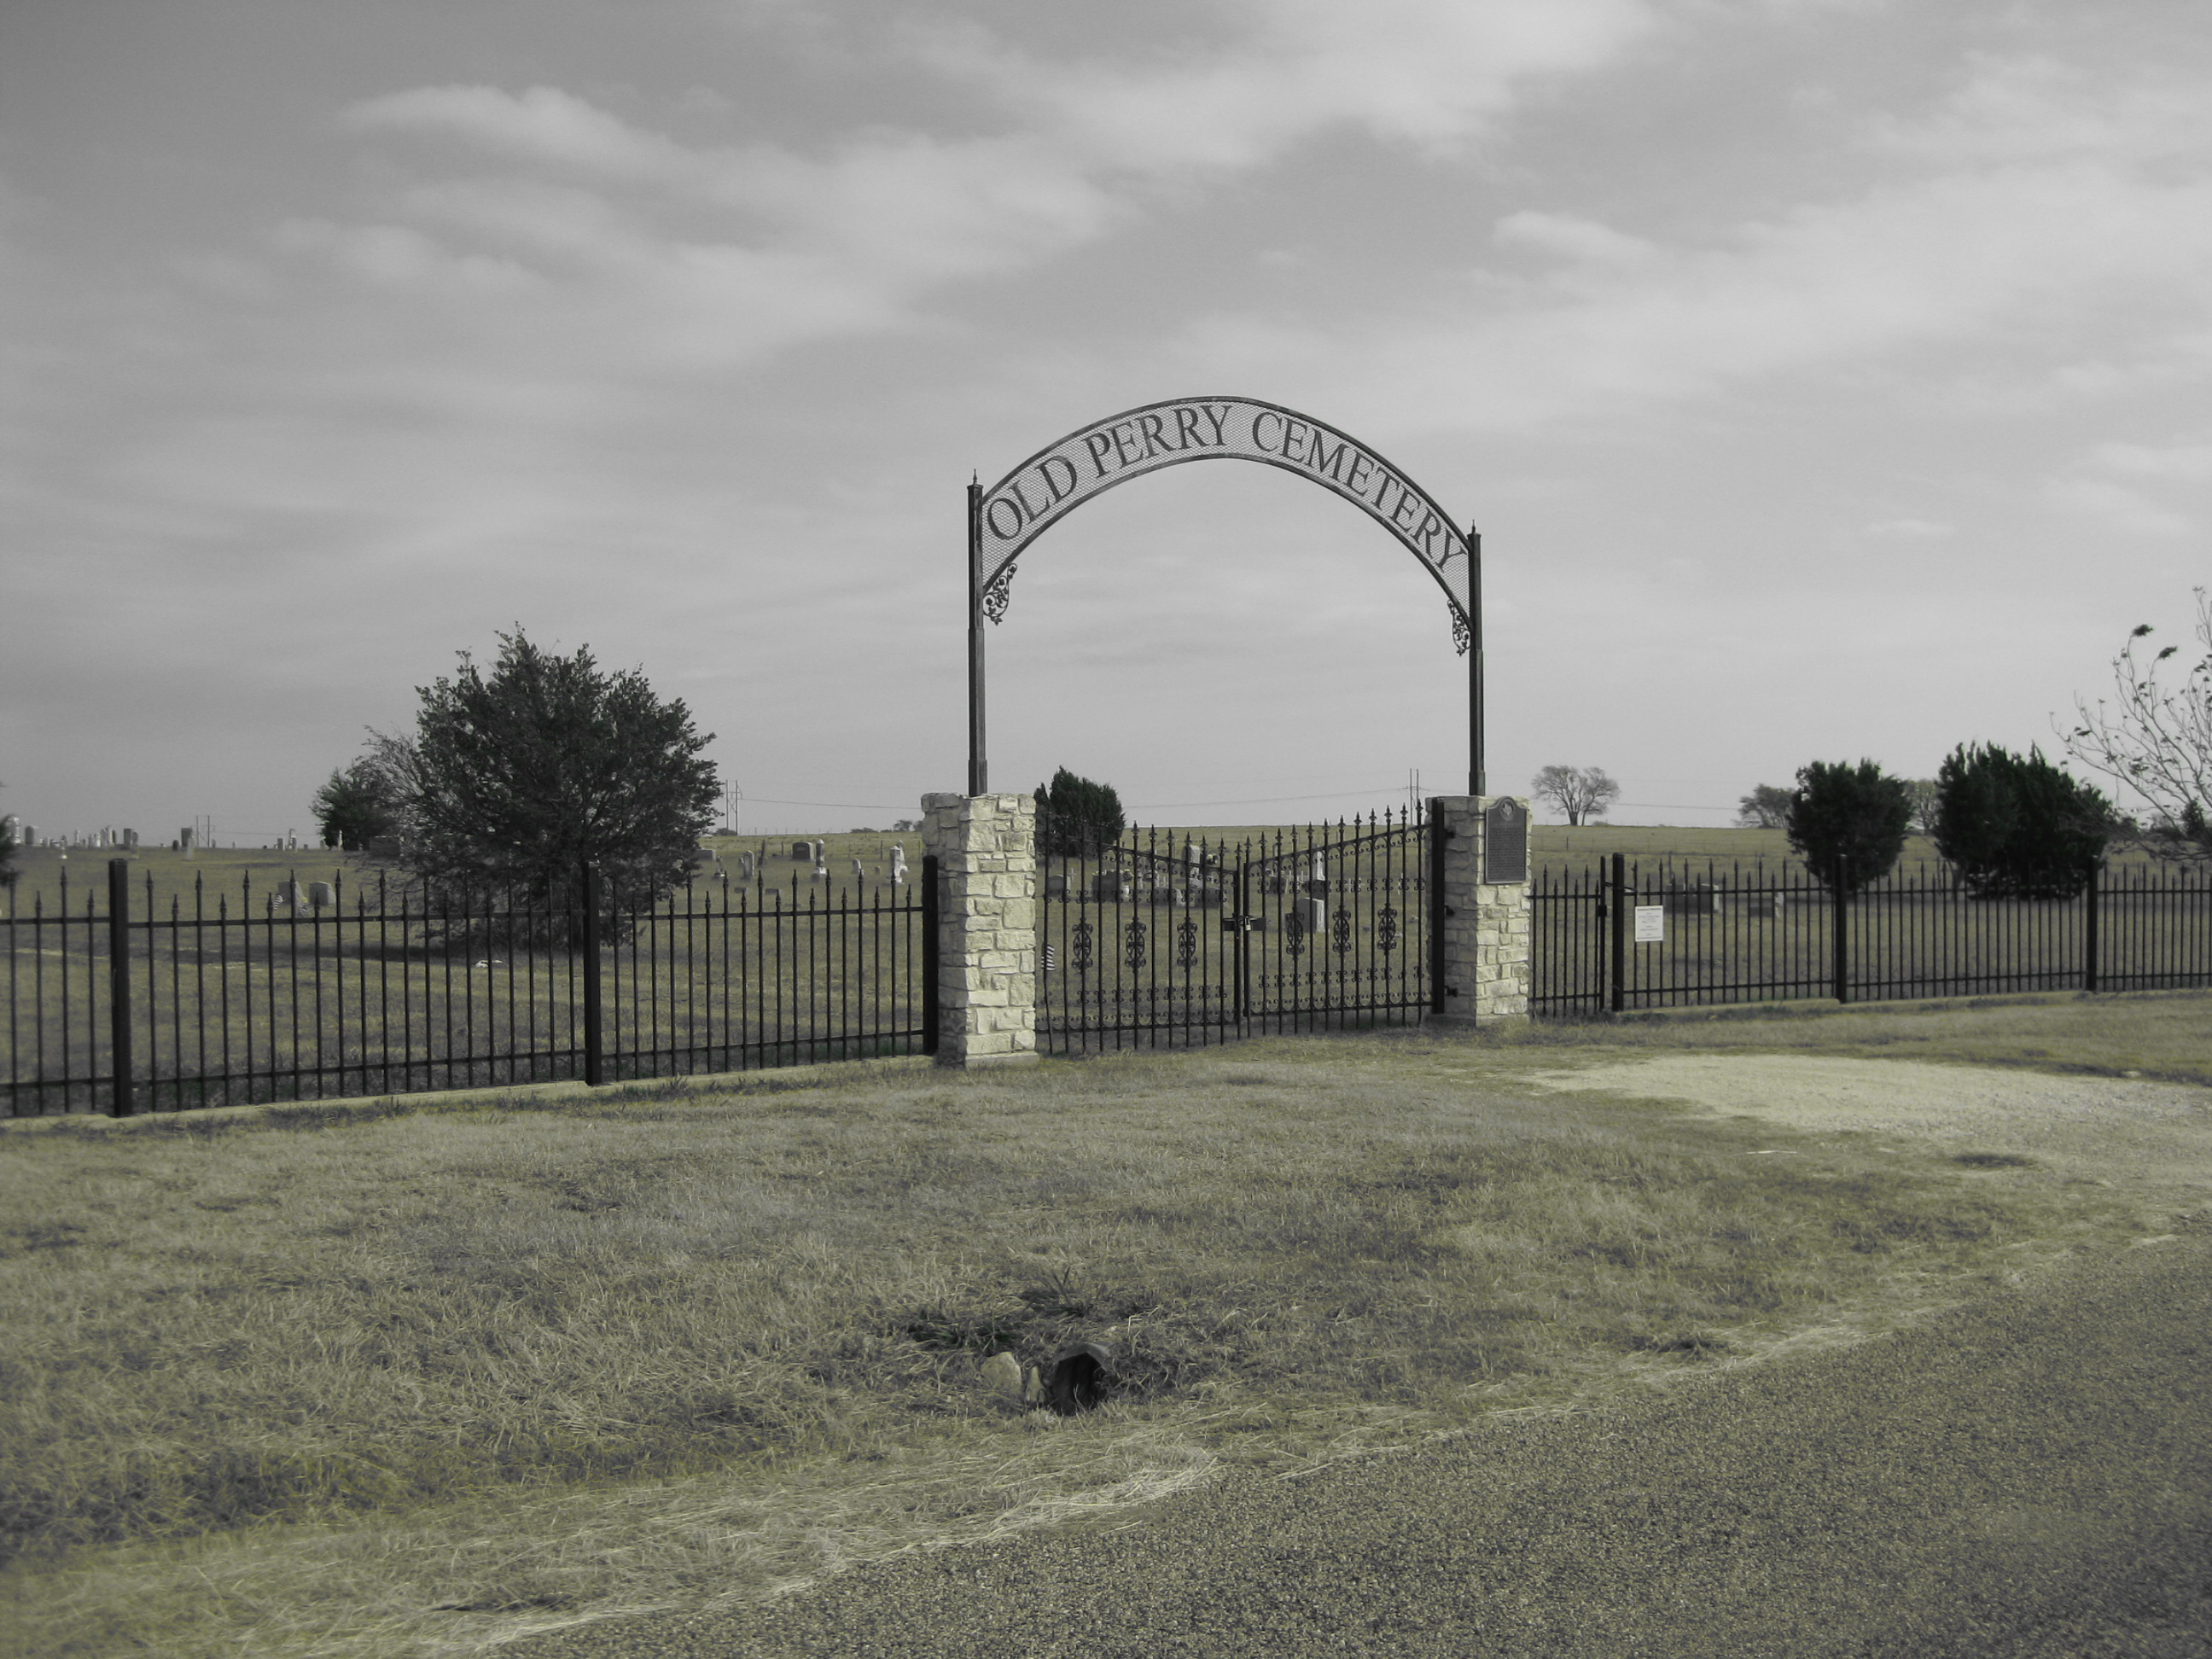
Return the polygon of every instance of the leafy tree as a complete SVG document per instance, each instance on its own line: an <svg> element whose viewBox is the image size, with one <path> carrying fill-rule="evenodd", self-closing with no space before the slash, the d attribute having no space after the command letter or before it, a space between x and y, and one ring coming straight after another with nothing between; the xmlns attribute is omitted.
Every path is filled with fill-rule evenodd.
<svg viewBox="0 0 2212 1659"><path fill-rule="evenodd" d="M2075 897L2093 878L2115 827L2111 805L2100 793L2046 761L2033 746L2024 758L1996 745L1961 745L1942 763L1938 780L1939 797L1933 834L1939 851L1976 897L2057 899Z"/></svg>
<svg viewBox="0 0 2212 1659"><path fill-rule="evenodd" d="M364 755L332 773L313 798L313 809L325 846L352 851L364 850L371 842L398 835L401 825L400 799L404 787L374 753Z"/></svg>
<svg viewBox="0 0 2212 1659"><path fill-rule="evenodd" d="M1782 828L1785 824L1790 798L1790 791L1780 787L1759 784L1750 793L1740 799L1736 827L1766 829Z"/></svg>
<svg viewBox="0 0 2212 1659"><path fill-rule="evenodd" d="M1620 793L1620 787L1602 769L1550 765L1541 768L1532 781L1532 794L1566 814L1570 825L1580 825L1591 817L1602 816Z"/></svg>
<svg viewBox="0 0 2212 1659"><path fill-rule="evenodd" d="M697 757L714 737L697 733L684 702L659 701L640 671L604 673L584 647L569 658L548 654L518 629L501 638L499 660L487 677L464 652L458 674L418 690L422 702L412 741L375 734L371 755L394 784L402 867L438 889L515 893L559 913L572 907L586 860L601 869L611 905L629 913L649 908L688 876L720 798L714 766Z"/></svg>
<svg viewBox="0 0 2212 1659"><path fill-rule="evenodd" d="M1901 852L1911 812L1910 789L1905 781L1887 775L1875 762L1863 760L1856 765L1813 762L1799 770L1784 825L1790 846L1802 856L1816 878L1833 890L1840 883L1847 893L1856 893L1890 872Z"/></svg>
<svg viewBox="0 0 2212 1659"><path fill-rule="evenodd" d="M1064 767L1058 769L1049 786L1039 786L1035 793L1037 808L1039 851L1048 855L1083 857L1096 856L1119 838L1126 825L1122 805L1114 787L1081 777Z"/></svg>
<svg viewBox="0 0 2212 1659"><path fill-rule="evenodd" d="M2197 605L2197 638L2205 648L2177 688L2160 684L2159 666L2184 649L2176 644L2165 647L2145 665L2136 657L2136 643L2154 631L2148 623L2136 626L2113 664L2117 708L2100 698L2094 711L2080 698L2075 699L2079 725L2062 734L2069 757L2130 790L2151 807L2151 824L2142 838L2167 854L2212 860L2212 593L2196 588Z"/></svg>

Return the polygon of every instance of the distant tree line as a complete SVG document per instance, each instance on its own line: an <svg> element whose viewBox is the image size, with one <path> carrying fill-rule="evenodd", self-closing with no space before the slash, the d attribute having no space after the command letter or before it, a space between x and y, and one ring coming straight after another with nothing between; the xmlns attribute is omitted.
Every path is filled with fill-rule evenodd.
<svg viewBox="0 0 2212 1659"><path fill-rule="evenodd" d="M1799 770L1794 789L1760 784L1740 802L1739 825L1784 830L1790 843L1822 883L1856 893L1893 870L1909 833L1928 834L1968 890L1979 897L2065 898L2078 895L2092 878L2109 841L2125 826L2106 797L2051 763L2034 746L2020 757L1997 745L1961 744L1944 763L1935 781L1889 776L1876 763L1812 763Z"/></svg>

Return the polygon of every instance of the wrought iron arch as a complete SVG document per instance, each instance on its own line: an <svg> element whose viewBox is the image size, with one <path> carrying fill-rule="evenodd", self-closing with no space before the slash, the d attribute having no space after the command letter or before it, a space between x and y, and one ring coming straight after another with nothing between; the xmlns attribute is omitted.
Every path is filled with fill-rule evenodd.
<svg viewBox="0 0 2212 1659"><path fill-rule="evenodd" d="M1079 428L1030 456L988 489L974 482L968 488L969 705L969 793L987 793L982 622L999 623L1008 608L1017 561L1037 537L1077 507L1121 483L1165 467L1206 459L1241 459L1275 466L1304 477L1359 507L1411 551L1445 593L1456 648L1468 658L1470 684L1470 791L1484 794L1480 536L1472 526L1463 532L1427 493L1376 451L1334 427L1284 406L1242 397L1175 398L1129 410Z"/></svg>

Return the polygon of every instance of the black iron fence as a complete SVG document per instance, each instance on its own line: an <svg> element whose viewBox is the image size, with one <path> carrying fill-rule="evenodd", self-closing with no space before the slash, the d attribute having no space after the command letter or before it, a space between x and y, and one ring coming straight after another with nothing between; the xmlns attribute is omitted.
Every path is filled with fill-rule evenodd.
<svg viewBox="0 0 2212 1659"><path fill-rule="evenodd" d="M577 1079L593 1083L934 1050L935 860L925 860L919 881L696 881L656 903L634 908L587 871L581 900L565 908L514 894L428 893L409 886L288 881L258 893L247 875L234 896L196 879L188 891L159 895L150 872L134 894L129 863L115 860L104 888L33 899L29 913L0 920L5 953L5 1115L157 1110Z"/></svg>
<svg viewBox="0 0 2212 1659"><path fill-rule="evenodd" d="M1209 840L1174 830L1135 830L1103 845L1089 844L1077 828L1041 820L1037 1042L1041 1051L1076 1054L1130 1048L1206 1045L1252 1034L1418 1021L1434 1004L1427 827L1406 813L1384 812L1358 820L1273 830L1240 840Z"/></svg>
<svg viewBox="0 0 2212 1659"><path fill-rule="evenodd" d="M915 883L708 880L633 910L613 891L562 910L507 895L465 896L332 881L165 892L117 860L105 884L39 897L0 925L6 957L0 1115L141 1111L580 1079L592 1083L935 1050L936 866L928 860ZM1615 855L1607 865L1535 875L1531 1012L1556 1016L1798 998L1854 1001L2031 990L2125 991L2212 986L2212 873L2201 867L2112 863L2081 896L2064 901L1978 901L1940 864L1903 870L1842 899L1798 866L1644 866ZM1427 825L1386 815L1216 842L1158 830L1053 851L1049 825L1040 872L1038 1043L1048 1053L1212 1043L1258 1032L1416 1021L1436 1006L1434 899Z"/></svg>
<svg viewBox="0 0 2212 1659"><path fill-rule="evenodd" d="M1846 1002L2037 990L2124 991L2212 986L2212 873L2198 866L2108 863L2080 897L2050 901L1977 899L1940 863L1902 868L1848 898L1828 890L1801 866L1639 865L1614 854L1608 866L1538 872L1533 888L1532 1013L1568 1015L1796 998L1826 998Z"/></svg>

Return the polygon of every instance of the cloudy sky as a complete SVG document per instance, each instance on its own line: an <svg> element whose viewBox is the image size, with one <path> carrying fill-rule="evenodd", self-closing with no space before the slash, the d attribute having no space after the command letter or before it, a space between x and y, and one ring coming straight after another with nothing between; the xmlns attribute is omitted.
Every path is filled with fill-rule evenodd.
<svg viewBox="0 0 2212 1659"><path fill-rule="evenodd" d="M2192 585L2212 581L2212 31L2194 0L1139 0L1111 7L1042 0L7 0L0 17L0 806L55 830L130 824L164 838L202 814L228 840L308 831L312 792L371 727L407 726L422 686L510 629L647 675L690 707L760 830L878 825L964 778L963 489L1101 415L1171 396L1237 393L1310 410L1384 453L1486 539L1492 789L1553 762L1607 767L1625 786L1620 820L1725 823L1737 796L1810 760L1868 757L1919 776L1962 739L2042 744L2139 621L2185 640ZM1268 467L1175 467L1083 507L1029 550L991 650L993 783L1024 788L1065 763L1164 823L1297 821L1465 786L1465 678L1441 595L1410 556L1351 506Z"/></svg>

